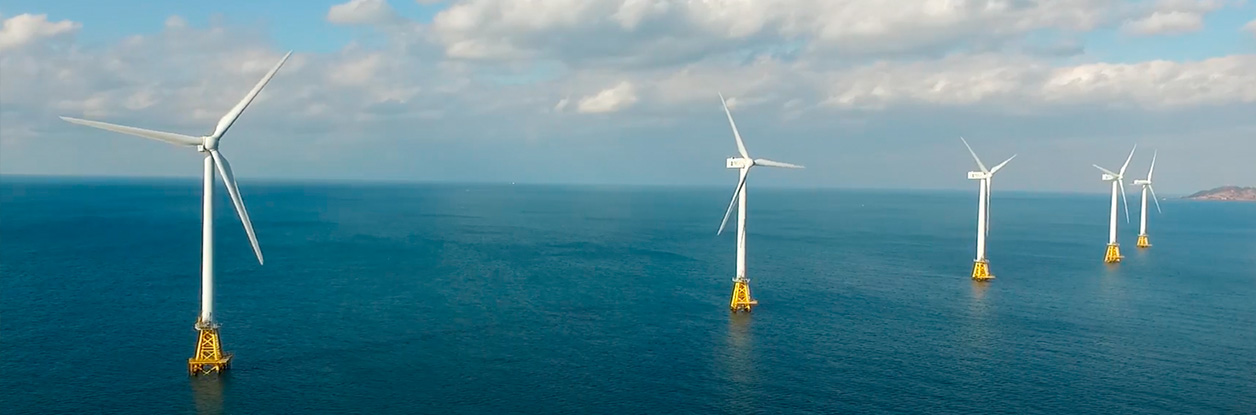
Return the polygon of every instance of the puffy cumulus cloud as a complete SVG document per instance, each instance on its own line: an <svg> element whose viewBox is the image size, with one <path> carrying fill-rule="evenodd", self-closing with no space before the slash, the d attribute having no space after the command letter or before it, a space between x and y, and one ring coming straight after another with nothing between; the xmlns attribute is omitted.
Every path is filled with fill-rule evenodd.
<svg viewBox="0 0 1256 415"><path fill-rule="evenodd" d="M264 32L228 26L190 27L182 19L170 18L161 33L129 37L115 44L92 47L78 46L65 50L24 49L0 57L0 74L23 82L0 82L2 126L6 133L17 131L64 130L56 115L77 116L193 134L204 134L286 52L269 46ZM356 132L361 122L401 122L439 117L443 104L458 104L467 90L460 71L443 68L425 57L351 46L330 54L294 54L242 118L242 123L258 123L260 128L285 131ZM0 134L5 142L37 138L21 134ZM480 91L466 96L480 98Z"/></svg>
<svg viewBox="0 0 1256 415"><path fill-rule="evenodd" d="M623 81L613 87L607 88L594 95L585 97L579 100L577 107L577 111L581 113L606 113L618 111L634 104L639 101L633 84L627 81Z"/></svg>
<svg viewBox="0 0 1256 415"><path fill-rule="evenodd" d="M179 29L187 27L188 23L182 16L174 15L168 17L164 23L164 27L171 29Z"/></svg>
<svg viewBox="0 0 1256 415"><path fill-rule="evenodd" d="M1128 34L1144 36L1159 35L1170 35L1194 32L1203 28L1204 15L1222 8L1226 5L1218 0L1163 0L1158 2L1142 16L1125 22L1122 26L1122 30Z"/></svg>
<svg viewBox="0 0 1256 415"><path fill-rule="evenodd" d="M239 120L226 146L241 175L258 168L273 177L426 177L434 180L459 171L469 174L482 167L473 160L451 169L438 161L498 137L549 137L557 128L538 116L551 111L553 96L539 93L541 86L504 87L474 80L475 68L440 62L440 49L392 44L370 47L353 44L331 53L295 53ZM101 174L192 174L176 156L186 152L162 143L132 139L60 121L56 116L65 115L192 135L208 134L217 122L287 50L274 47L265 31L221 23L207 27L174 23L157 33L129 37L111 44L75 45L65 48L25 48L0 54L0 103L0 169L6 173ZM417 161L433 168L417 173L412 167Z"/></svg>
<svg viewBox="0 0 1256 415"><path fill-rule="evenodd" d="M826 105L848 109L883 109L896 104L973 105L980 103L1002 104L1023 99L1032 85L1032 74L1042 72L1047 68L1029 59L1012 59L995 55L954 57L938 61L919 62L904 64L881 62L827 75L829 96L822 103Z"/></svg>
<svg viewBox="0 0 1256 415"><path fill-rule="evenodd" d="M4 19L0 31L0 51L11 50L48 38L70 35L78 31L82 27L80 23L67 20L52 22L48 20L47 15L22 14Z"/></svg>
<svg viewBox="0 0 1256 415"><path fill-rule="evenodd" d="M1203 16L1197 13L1172 11L1170 12L1157 12L1147 17L1124 24L1122 29L1128 33L1138 35L1152 35L1188 33L1200 30L1203 26Z"/></svg>
<svg viewBox="0 0 1256 415"><path fill-rule="evenodd" d="M658 137L696 137L692 130L725 132L717 93L723 93L747 129L778 131L821 150L842 129L842 140L932 134L935 125L963 125L967 128L1014 124L1009 130L1049 136L1065 114L1117 114L1132 120L1172 120L1196 112L1226 112L1222 106L1256 102L1256 57L1242 54L1188 62L1163 61L1104 63L1080 55L1066 60L1007 49L975 47L982 40L1012 38L1044 27L1067 31L1134 21L1163 12L1204 11L1164 2L1135 7L1097 0L1021 1L916 1L907 9L882 10L871 2L800 0L784 8L780 1L564 0L466 0L450 4L430 25L404 21L389 25L384 42L348 45L331 53L296 53L233 130L232 157L242 166L265 165L278 175L366 175L434 179L483 179L476 170L511 164L521 155L543 161L529 166L586 166L614 178L620 169L665 145L675 165L694 165L686 154L707 154L706 144L682 140L660 142ZM70 44L67 48L17 47L0 54L0 73L19 82L0 82L0 155L5 172L46 171L49 167L22 162L68 152L112 154L121 161L136 157L117 153L133 146L104 147L113 140L83 140L87 134L105 134L60 122L56 115L78 116L190 134L204 134L284 52L261 30L215 24L200 28L174 15L159 33L135 36L105 45ZM380 25L375 18L352 19L329 12L328 20ZM790 154L771 147L791 140L759 142L766 154ZM290 159L321 161L317 169L282 163ZM934 47L939 53L901 54L905 50ZM536 148L571 150L568 158ZM49 143L58 139L72 144L52 151ZM338 6L387 5L361 0ZM882 149L862 143L862 155ZM849 165L876 168L852 157ZM676 173L661 167L659 177Z"/></svg>
<svg viewBox="0 0 1256 415"><path fill-rule="evenodd" d="M873 54L947 50L964 47L964 41L980 44L1003 41L1040 29L1085 30L1113 21L1128 12L1129 6L1121 0L905 0L889 8L880 0L714 0L700 1L678 0L466 0L454 4L433 18L432 32L451 58L493 60L528 58L551 58L571 61L594 60L656 60L670 63L675 56L691 57L745 50L746 46L773 45L786 49L805 47Z"/></svg>
<svg viewBox="0 0 1256 415"><path fill-rule="evenodd" d="M276 109L277 120L301 125L300 117L313 117L327 126L374 120L414 120L438 118L449 114L548 113L610 113L638 107L636 112L684 117L693 103L712 103L720 91L740 108L762 107L781 112L888 109L903 105L966 106L988 105L997 110L1094 102L1150 108L1251 102L1248 72L1256 68L1250 56L1234 56L1195 62L1090 63L1061 66L1028 54L955 52L940 58L899 59L893 56L833 65L827 53L812 51L789 57L764 54L742 57L695 55L664 66L564 64L560 74L508 84L485 79L483 62L439 59L449 49L439 26L461 18L467 27L506 25L520 30L583 26L592 15L623 31L658 24L671 16L698 33L719 33L739 48L758 48L754 36L773 24L781 32L781 14L799 23L807 13L872 13L874 9L859 1L823 2L784 13L778 4L756 0L685 2L665 0L581 1L569 0L504 2L469 0L451 5L431 27L434 44L403 42L374 47L352 44L332 54L296 54L261 99L276 101L250 110ZM0 85L9 108L102 117L144 113L161 114L158 118L192 126L215 120L284 52L268 46L265 32L223 26L191 27L182 18L171 16L160 34L135 36L105 47L6 54L0 65L5 74L28 81ZM1004 28L1081 25L1090 23L1065 23L1070 12L1047 3L941 2L923 1L913 10L876 14L886 22L929 21L940 27L978 15L998 16ZM1178 1L1156 3L1164 10L1209 10L1215 3ZM387 7L383 1L357 0L340 5L358 10ZM1077 9L1103 14L1104 1L1070 3ZM545 62L549 58L515 58L514 62ZM858 29L859 33L872 34L878 30ZM465 106L454 111L443 108L452 105Z"/></svg>
<svg viewBox="0 0 1256 415"><path fill-rule="evenodd" d="M392 7L384 0L351 0L346 3L334 5L329 9L326 18L330 23L346 25L375 25L397 23L400 18Z"/></svg>
<svg viewBox="0 0 1256 415"><path fill-rule="evenodd" d="M1256 34L1256 20L1252 20L1245 24L1242 28L1242 30L1247 32L1251 34Z"/></svg>
<svg viewBox="0 0 1256 415"><path fill-rule="evenodd" d="M1153 61L1128 64L1099 63L1054 69L1041 88L1043 98L1050 101L1132 103L1148 107L1159 108L1256 102L1256 55L1238 55L1192 62Z"/></svg>
<svg viewBox="0 0 1256 415"><path fill-rule="evenodd" d="M1054 67L1025 58L992 56L953 58L936 62L896 65L883 62L832 75L830 94L823 104L840 108L859 109L884 109L896 104L954 106L986 105L1007 112L1038 110L1047 107L1063 107L1098 104L1103 106L1163 110L1188 106L1220 105L1256 102L1256 55L1238 55L1193 62L1156 61L1125 64L1101 63Z"/></svg>
<svg viewBox="0 0 1256 415"><path fill-rule="evenodd" d="M717 93L723 93L734 106L788 116L808 112L876 111L891 112L898 108L978 108L986 112L1017 116L1082 106L1162 111L1201 106L1216 106L1256 102L1256 55L1236 55L1189 62L1162 61L1057 65L1032 55L983 54L956 54L940 59L902 61L888 60L835 68L810 62L762 58L739 66L717 60L697 62L677 69L663 68L641 71L589 69L549 85L559 90L550 103L558 101L573 91L586 91L578 109L611 111L619 97L634 97L635 113L665 114L675 117L691 117L697 109L718 103ZM559 109L568 105L564 100Z"/></svg>

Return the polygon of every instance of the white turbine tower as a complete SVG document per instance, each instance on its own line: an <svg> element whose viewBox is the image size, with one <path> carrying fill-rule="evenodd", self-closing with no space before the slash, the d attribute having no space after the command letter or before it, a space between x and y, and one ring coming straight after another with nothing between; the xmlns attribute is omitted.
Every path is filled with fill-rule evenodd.
<svg viewBox="0 0 1256 415"><path fill-rule="evenodd" d="M1147 229L1148 205L1147 207L1148 193L1149 191L1157 208L1158 213L1162 213L1159 203L1152 186L1152 176L1154 172L1154 167L1158 151L1154 151L1153 157L1149 171L1146 179L1137 179L1133 181L1133 185L1142 185L1141 206L1140 231L1137 243L1137 248L1147 248L1151 246L1148 240Z"/></svg>
<svg viewBox="0 0 1256 415"><path fill-rule="evenodd" d="M729 121L732 128L740 157L731 157L726 160L726 167L730 169L738 169L740 173L740 178L717 234L722 234L735 203L738 207L737 252L736 263L736 275L734 279L734 288L729 308L734 312L743 311L750 312L752 307L757 304L757 300L751 298L746 271L746 232L745 228L747 209L747 203L745 187L746 179L750 170L756 166L791 168L801 169L803 166L763 159L754 159L750 157L746 149L722 94L719 95Z"/></svg>
<svg viewBox="0 0 1256 415"><path fill-rule="evenodd" d="M258 260L262 265L263 257L250 220L240 195L230 164L218 149L222 137L291 55L289 51L253 88L247 95L222 117L211 134L197 137L174 133L163 132L67 117L61 117L64 121L96 128L162 141L173 144L196 148L198 152L205 153L203 176L203 213L201 310L195 327L199 333L195 356L189 359L189 372L194 375L221 372L229 367L233 355L222 352L218 331L219 326L213 317L213 224L214 170L221 176Z"/></svg>
<svg viewBox="0 0 1256 415"><path fill-rule="evenodd" d="M1003 168L1009 162L1017 156L1014 155L988 170L966 141L961 137L962 141L979 167L980 171L968 172L968 180L978 180L980 184L977 224L976 258L973 267L972 276L974 280L983 281L995 278L989 271L988 260L986 256L986 241L989 231L989 200L993 175Z"/></svg>
<svg viewBox="0 0 1256 415"><path fill-rule="evenodd" d="M1117 194L1119 190L1126 214L1126 220L1129 221L1128 204L1123 185L1124 174L1129 164L1136 149L1137 145L1135 145L1118 173L1113 172L1097 165L1093 166L1103 172L1102 180L1112 182L1111 197L1110 222L1110 233L1104 261L1106 263L1119 263L1122 258L1117 241L1117 220L1118 216L1117 203Z"/></svg>

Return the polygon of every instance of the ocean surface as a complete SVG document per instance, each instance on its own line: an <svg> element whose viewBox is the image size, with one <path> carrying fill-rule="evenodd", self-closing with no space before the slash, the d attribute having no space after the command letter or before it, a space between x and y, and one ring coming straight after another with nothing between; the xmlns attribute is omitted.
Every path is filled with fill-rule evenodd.
<svg viewBox="0 0 1256 415"><path fill-rule="evenodd" d="M1164 214L1150 217L1151 249L1136 250L1137 215L1119 230L1125 261L1116 266L1102 264L1107 234L1107 196L994 191L989 254L996 281L982 284L969 280L974 250L976 192L763 189L749 183L748 277L759 304L752 315L729 315L728 305L735 265L735 232L715 233L732 189L481 185L240 183L267 261L259 266L221 186L216 213L217 316L226 350L236 354L233 369L222 378L192 379L185 374L199 308L200 186L196 180L102 180L4 177L0 187L0 414L123 413L152 414L483 413L641 414L645 413L1152 414L1256 413L1256 203L1163 201Z"/></svg>

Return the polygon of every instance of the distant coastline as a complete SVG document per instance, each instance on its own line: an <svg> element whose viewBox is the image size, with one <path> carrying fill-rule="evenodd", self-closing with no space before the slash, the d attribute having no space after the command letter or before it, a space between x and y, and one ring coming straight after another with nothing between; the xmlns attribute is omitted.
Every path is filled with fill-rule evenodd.
<svg viewBox="0 0 1256 415"><path fill-rule="evenodd" d="M1193 200L1241 201L1256 201L1256 187L1225 186L1202 191L1184 197L1184 199Z"/></svg>

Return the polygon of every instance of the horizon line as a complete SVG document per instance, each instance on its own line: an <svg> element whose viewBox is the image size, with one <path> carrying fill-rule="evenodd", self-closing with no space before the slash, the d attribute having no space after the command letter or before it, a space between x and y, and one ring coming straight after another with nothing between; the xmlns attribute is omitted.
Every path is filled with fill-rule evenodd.
<svg viewBox="0 0 1256 415"><path fill-rule="evenodd" d="M511 181L491 180L430 180L377 178L373 179L359 178L306 178L263 177L248 179L252 182L270 184L354 184L435 185L550 186L601 187L670 188L720 188L725 186L717 184L639 183L608 183ZM29 174L0 173L0 181L9 178L78 180L87 181L195 181L201 180L198 176L122 175ZM965 192L969 189L958 188L868 187L825 185L756 185L761 189L802 190L898 191L911 192ZM1000 192L1021 193L1097 195L1107 195L1108 191L1043 190L1005 189ZM1175 191L1168 194L1178 196ZM1182 196L1195 193L1181 193Z"/></svg>

